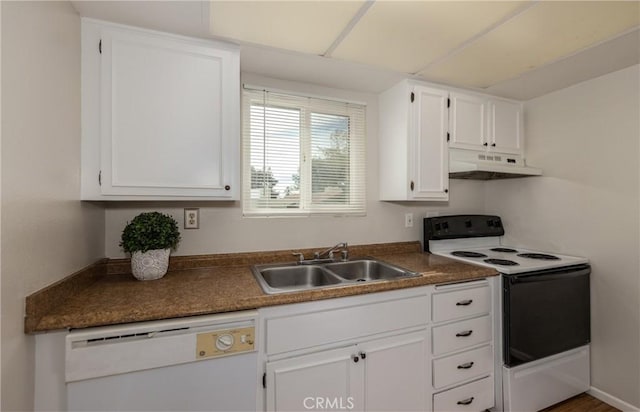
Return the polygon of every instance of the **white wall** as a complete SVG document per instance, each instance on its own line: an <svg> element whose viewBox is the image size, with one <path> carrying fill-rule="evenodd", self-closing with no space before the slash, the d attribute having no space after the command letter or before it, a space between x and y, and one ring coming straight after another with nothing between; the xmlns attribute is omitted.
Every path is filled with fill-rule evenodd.
<svg viewBox="0 0 640 412"><path fill-rule="evenodd" d="M2 7L2 167L1 240L2 244L1 275L2 411L33 410L34 376L34 339L23 332L25 296L78 270L104 256L104 210L99 206L79 202L80 168L80 19L68 2L3 2Z"/></svg>
<svg viewBox="0 0 640 412"><path fill-rule="evenodd" d="M183 207L200 207L200 230L181 230L183 239L175 255L182 255L330 246L343 240L353 244L380 243L421 239L422 233L422 221L428 209L451 213L479 212L483 209L483 182L453 181L450 188L450 201L446 203L391 203L378 201L378 167L377 124L378 118L377 95L335 89L262 77L254 74L244 73L242 81L251 84L367 103L367 217L345 217L243 218L240 202L214 203L142 203L132 204L110 203L106 205L106 228L105 239L106 255L113 258L125 256L118 245L122 231L127 222L142 211L156 210L173 215L179 222L183 222ZM414 227L410 229L404 228L404 216L406 212L414 212Z"/></svg>
<svg viewBox="0 0 640 412"><path fill-rule="evenodd" d="M636 406L640 406L640 266L638 258L640 251L639 157L640 127L640 66L636 65L529 101L525 107L528 163L543 168L544 177L490 182L486 186L486 212L502 215L509 243L555 252L585 256L592 261L592 386Z"/></svg>

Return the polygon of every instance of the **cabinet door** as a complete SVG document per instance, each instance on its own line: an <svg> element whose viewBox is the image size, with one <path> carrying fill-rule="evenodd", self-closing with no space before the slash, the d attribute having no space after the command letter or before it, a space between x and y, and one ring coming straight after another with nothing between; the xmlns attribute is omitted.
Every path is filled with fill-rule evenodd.
<svg viewBox="0 0 640 412"><path fill-rule="evenodd" d="M364 406L366 411L426 411L428 399L427 362L427 347L426 330L362 343L358 345L359 353L364 354L363 364L365 369L365 391Z"/></svg>
<svg viewBox="0 0 640 412"><path fill-rule="evenodd" d="M355 363L353 358L356 354L356 346L352 346L266 363L266 411L291 411L344 409L345 410L362 410L364 362L359 359Z"/></svg>
<svg viewBox="0 0 640 412"><path fill-rule="evenodd" d="M450 147L455 148L477 150L481 150L487 147L488 143L486 139L486 119L487 101L485 98L469 95L455 93L451 93L450 98L450 129L451 137Z"/></svg>
<svg viewBox="0 0 640 412"><path fill-rule="evenodd" d="M101 35L100 88L101 191L102 195L216 197L231 199L237 197L239 166L239 73L237 52L213 47L205 42L147 32L114 28L104 28Z"/></svg>
<svg viewBox="0 0 640 412"><path fill-rule="evenodd" d="M498 100L491 100L489 103L489 138L491 151L505 153L522 154L523 150L522 143L523 139L522 130L522 107L520 103Z"/></svg>
<svg viewBox="0 0 640 412"><path fill-rule="evenodd" d="M409 154L410 159L409 166L411 178L410 183L410 198L418 200L448 200L448 156L447 129L448 116L447 105L448 92L419 86L414 88L415 99L413 103L411 120Z"/></svg>

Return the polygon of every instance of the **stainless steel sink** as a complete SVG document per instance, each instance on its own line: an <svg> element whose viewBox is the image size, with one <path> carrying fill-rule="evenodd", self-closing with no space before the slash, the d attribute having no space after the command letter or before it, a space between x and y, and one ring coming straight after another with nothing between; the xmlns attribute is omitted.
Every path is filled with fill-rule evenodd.
<svg viewBox="0 0 640 412"><path fill-rule="evenodd" d="M395 279L408 276L415 275L414 273L406 270L386 263L371 259L358 260L345 262L332 263L325 265L325 268L340 277L347 280L362 282L366 281L385 280Z"/></svg>
<svg viewBox="0 0 640 412"><path fill-rule="evenodd" d="M368 258L344 262L338 262L319 264L302 264L293 263L258 265L251 267L254 275L264 291L268 294L273 294L314 289L353 284L360 282L372 282L399 279L400 278L418 276L418 274L390 264L373 259Z"/></svg>
<svg viewBox="0 0 640 412"><path fill-rule="evenodd" d="M320 266L290 266L288 267L275 267L262 269L259 273L269 287L275 289L298 290L333 285L340 283L343 281Z"/></svg>

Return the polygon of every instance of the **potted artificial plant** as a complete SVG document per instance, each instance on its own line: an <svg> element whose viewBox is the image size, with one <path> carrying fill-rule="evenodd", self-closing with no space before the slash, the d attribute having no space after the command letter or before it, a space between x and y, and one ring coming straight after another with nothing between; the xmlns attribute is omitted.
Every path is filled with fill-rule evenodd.
<svg viewBox="0 0 640 412"><path fill-rule="evenodd" d="M170 216L157 212L146 212L138 215L128 224L123 231L120 245L126 252L131 254L132 273L138 280L150 280L162 278L167 272L170 253L171 249L175 249L180 240L180 234L176 220Z"/></svg>

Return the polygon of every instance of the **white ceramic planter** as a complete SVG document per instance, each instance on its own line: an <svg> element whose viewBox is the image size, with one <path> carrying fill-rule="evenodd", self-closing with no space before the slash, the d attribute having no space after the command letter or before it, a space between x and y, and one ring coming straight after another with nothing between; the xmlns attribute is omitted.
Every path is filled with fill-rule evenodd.
<svg viewBox="0 0 640 412"><path fill-rule="evenodd" d="M169 248L165 249L157 249L144 252L137 251L132 253L131 262L133 276L139 280L153 280L162 278L167 272L169 260L170 250Z"/></svg>

